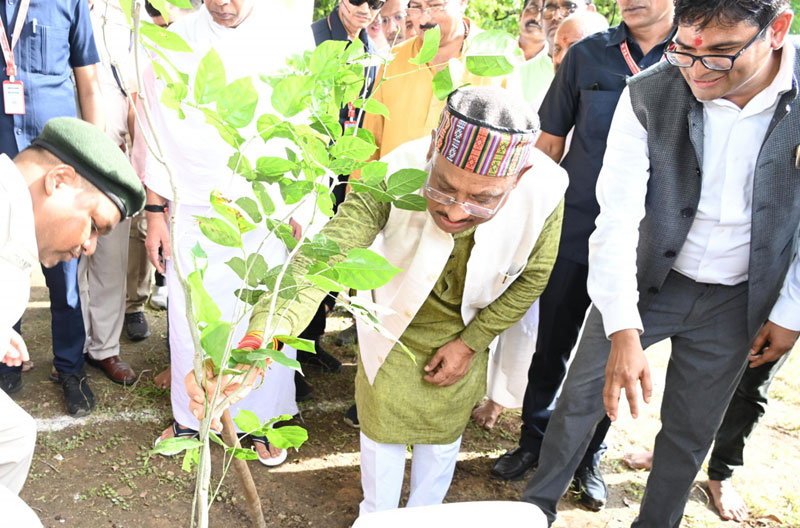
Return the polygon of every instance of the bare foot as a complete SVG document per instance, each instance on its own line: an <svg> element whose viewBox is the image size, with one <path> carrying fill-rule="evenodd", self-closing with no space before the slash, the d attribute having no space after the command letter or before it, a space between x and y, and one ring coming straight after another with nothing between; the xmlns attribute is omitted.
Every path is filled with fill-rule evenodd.
<svg viewBox="0 0 800 528"><path fill-rule="evenodd" d="M723 520L743 521L749 517L748 509L744 501L734 487L730 480L719 481L708 479L707 484L710 492L716 509Z"/></svg>
<svg viewBox="0 0 800 528"><path fill-rule="evenodd" d="M648 452L626 453L623 457L623 462L632 469L637 470L650 470L652 466L653 456L653 451L646 451Z"/></svg>
<svg viewBox="0 0 800 528"><path fill-rule="evenodd" d="M154 379L154 382L157 387L161 389L166 389L170 388L171 384L171 369L168 367L163 371L156 375Z"/></svg>
<svg viewBox="0 0 800 528"><path fill-rule="evenodd" d="M258 442L254 442L255 449L259 457L263 459L276 458L282 454L282 450L270 444L268 449L263 443Z"/></svg>
<svg viewBox="0 0 800 528"><path fill-rule="evenodd" d="M472 411L472 417L476 422L480 426L487 430L491 430L494 426L497 420L504 409L504 407L490 399Z"/></svg>

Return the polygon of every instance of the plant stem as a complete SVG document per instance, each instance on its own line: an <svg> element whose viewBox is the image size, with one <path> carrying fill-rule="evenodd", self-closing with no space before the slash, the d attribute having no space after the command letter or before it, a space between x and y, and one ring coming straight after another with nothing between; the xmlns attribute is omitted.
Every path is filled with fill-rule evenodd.
<svg viewBox="0 0 800 528"><path fill-rule="evenodd" d="M237 477L247 502L249 514L254 528L266 528L266 524L260 502L260 498L251 474L245 460L234 457L233 461L233 465L236 470ZM223 439L227 445L237 448L241 447L237 438L234 425L229 411L227 408L222 414L221 420L223 427L222 433Z"/></svg>

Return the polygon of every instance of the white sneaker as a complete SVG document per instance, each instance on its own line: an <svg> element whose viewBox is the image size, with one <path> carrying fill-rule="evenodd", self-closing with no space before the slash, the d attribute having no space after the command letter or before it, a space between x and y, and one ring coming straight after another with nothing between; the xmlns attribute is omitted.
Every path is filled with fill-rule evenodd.
<svg viewBox="0 0 800 528"><path fill-rule="evenodd" d="M158 286L155 290L151 295L150 300L150 305L154 308L160 310L167 310L167 286Z"/></svg>

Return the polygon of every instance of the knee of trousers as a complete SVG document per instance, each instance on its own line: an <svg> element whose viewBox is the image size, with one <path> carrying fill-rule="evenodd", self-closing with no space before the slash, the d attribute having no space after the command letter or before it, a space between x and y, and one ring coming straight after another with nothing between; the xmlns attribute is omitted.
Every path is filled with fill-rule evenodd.
<svg viewBox="0 0 800 528"><path fill-rule="evenodd" d="M32 454L35 448L37 432L35 419L21 408L17 407L14 411L9 413L5 418L8 423L12 424L11 430L4 440L10 445L13 445L17 452L20 456L17 458L23 459Z"/></svg>

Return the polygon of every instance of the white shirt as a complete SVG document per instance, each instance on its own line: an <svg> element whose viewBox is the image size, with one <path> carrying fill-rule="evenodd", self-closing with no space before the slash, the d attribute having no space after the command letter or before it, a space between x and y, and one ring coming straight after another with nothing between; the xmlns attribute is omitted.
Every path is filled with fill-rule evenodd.
<svg viewBox="0 0 800 528"><path fill-rule="evenodd" d="M38 262L38 253L32 203L28 187L22 175L8 156L0 153L0 289L3 293L3 300L0 304L0 356L4 355L10 340L10 330L23 314L29 298L31 273Z"/></svg>
<svg viewBox="0 0 800 528"><path fill-rule="evenodd" d="M783 48L779 70L774 81L741 109L727 100L702 101L704 110L704 141L703 178L698 209L686 241L677 256L673 269L698 282L731 285L747 281L750 249L753 179L756 161L767 130L781 95L792 88L795 48L788 44ZM624 329L644 330L637 306L639 296L636 277L636 253L639 237L638 227L645 214L645 200L650 167L647 132L634 114L627 87L618 103L609 133L603 167L598 178L597 195L601 210L596 222L597 228L590 238L588 289L590 297L602 314L607 335ZM788 329L800 330L800 263L795 255L778 301L768 318L773 322Z"/></svg>

